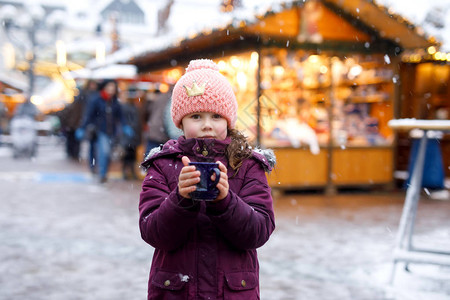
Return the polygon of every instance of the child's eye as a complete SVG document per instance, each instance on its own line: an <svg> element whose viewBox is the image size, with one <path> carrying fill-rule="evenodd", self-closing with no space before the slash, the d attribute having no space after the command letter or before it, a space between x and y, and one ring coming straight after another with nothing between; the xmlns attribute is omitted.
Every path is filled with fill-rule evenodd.
<svg viewBox="0 0 450 300"><path fill-rule="evenodd" d="M213 118L216 119L220 119L223 117L219 114L215 114L211 117Z"/></svg>
<svg viewBox="0 0 450 300"><path fill-rule="evenodd" d="M195 119L199 119L200 117L200 115L198 114L192 114L190 117L190 118Z"/></svg>

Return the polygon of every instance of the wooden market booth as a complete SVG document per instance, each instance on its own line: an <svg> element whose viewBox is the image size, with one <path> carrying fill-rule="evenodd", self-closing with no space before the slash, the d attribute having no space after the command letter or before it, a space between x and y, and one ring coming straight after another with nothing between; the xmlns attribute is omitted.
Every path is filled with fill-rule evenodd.
<svg viewBox="0 0 450 300"><path fill-rule="evenodd" d="M403 119L411 118L429 120L450 120L450 54L440 55L438 51L432 48L427 51L420 50L409 53L402 56L402 63L400 69L400 74L402 79L401 92L401 99L398 106L398 118ZM397 155L395 170L407 171L410 161L410 157L412 145L412 140L409 132L400 131L397 135L397 143L396 147ZM439 144L442 154L445 177L450 177L450 132L442 132L442 136L439 140ZM403 184L403 180L399 180L399 184Z"/></svg>
<svg viewBox="0 0 450 300"><path fill-rule="evenodd" d="M255 145L273 148L277 156L277 166L268 179L272 187L281 189L324 188L329 192L334 192L338 187L357 186L390 185L393 181L394 151L394 134L386 123L398 114L396 107L399 99L399 70L400 54L406 49L426 48L435 43L422 35L417 28L399 16L390 14L387 9L365 0L312 0L306 1L295 1L267 11L252 20L236 20L225 26L196 34L188 39L176 42L164 50L150 51L131 59L129 63L135 64L142 75L160 73L170 82L182 75L188 62L196 58L211 58L218 63L222 73L229 79L235 89L239 107L237 127L247 135Z"/></svg>

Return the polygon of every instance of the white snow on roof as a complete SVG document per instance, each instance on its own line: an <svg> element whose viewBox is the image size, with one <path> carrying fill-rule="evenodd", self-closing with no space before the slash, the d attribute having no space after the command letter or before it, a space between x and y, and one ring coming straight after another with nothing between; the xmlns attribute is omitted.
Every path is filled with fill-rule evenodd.
<svg viewBox="0 0 450 300"><path fill-rule="evenodd" d="M243 7L235 10L230 13L221 13L219 8L221 0L178 0L174 2L167 22L169 30L163 35L156 38L158 10L165 5L166 0L134 0L146 14L146 26L138 26L119 24L119 35L123 42L124 46L120 51L108 56L102 65L113 63L126 63L130 58L150 52L162 50L197 33L225 27L233 22L243 20L250 22L255 21L255 15L261 15L269 10L276 11L281 10L281 3L291 2L293 0L242 0ZM435 37L442 42L441 51L450 52L450 0L373 0L374 2L390 9L389 13L398 14L417 26L422 27L427 35ZM39 0L43 4L61 6L65 6L68 14L66 24L74 33L81 32L92 33L100 22L100 11L113 0ZM104 35L102 39L98 38L96 42L94 37L78 38L67 42L67 51L72 52L82 52L95 53L96 45L100 39L107 47L111 47L108 34L111 30L111 24L102 23ZM428 15L433 7L440 7L443 12L439 15L431 14L433 18L441 17L444 28L437 28L425 21ZM88 67L98 67L99 63L92 61L88 63ZM35 0L26 0L27 3L35 3Z"/></svg>
<svg viewBox="0 0 450 300"><path fill-rule="evenodd" d="M67 78L82 79L134 79L137 74L137 69L135 65L119 64L111 64L100 68L92 69L86 68L68 72L63 75Z"/></svg>
<svg viewBox="0 0 450 300"><path fill-rule="evenodd" d="M108 56L103 64L116 63L126 63L130 58L144 54L147 52L156 52L176 44L176 42L190 37L194 34L201 32L224 27L238 21L244 20L248 22L254 21L256 15L261 15L269 10L276 11L281 11L281 3L291 2L290 1L276 0L251 0L243 1L244 7L235 10L234 12L225 14L220 12L219 5L220 1L194 0L187 0L183 1L176 1L172 8L168 23L170 29L168 33L159 37L151 36L143 38L137 45L132 45ZM442 42L441 51L450 52L450 0L376 0L375 2L390 9L390 13L398 14L416 26L420 26L424 29L427 36L433 36ZM445 24L444 28L437 28L428 24L424 24L425 19L431 8L435 7L441 7L444 11L444 16ZM88 67L96 67L100 64L94 61L88 63ZM155 14L153 18L156 18L157 10L152 12L146 12ZM159 8L165 3L161 0Z"/></svg>
<svg viewBox="0 0 450 300"><path fill-rule="evenodd" d="M168 22L169 31L166 34L159 36L154 35L146 38L136 45L131 45L108 56L104 62L100 64L94 60L90 61L87 66L93 68L106 64L115 63L125 63L132 57L141 55L147 52L155 52L163 50L174 45L178 41L186 39L195 34L213 29L223 28L231 24L236 24L242 20L248 22L252 22L256 20L256 15L260 15L270 10L279 11L281 8L280 4L287 1L275 0L252 0L244 1L245 6L230 13L221 13L219 7L220 1L190 0L188 1L176 1L172 8Z"/></svg>
<svg viewBox="0 0 450 300"><path fill-rule="evenodd" d="M450 0L376 0L377 3L389 8L395 13L400 15L408 20L415 25L422 26L426 33L427 34L436 38L441 42L442 42L441 51L446 52L450 52ZM442 18L444 24L444 28L437 28L428 23L424 24L428 13L432 19ZM437 8L441 9L442 14L433 14L432 9Z"/></svg>

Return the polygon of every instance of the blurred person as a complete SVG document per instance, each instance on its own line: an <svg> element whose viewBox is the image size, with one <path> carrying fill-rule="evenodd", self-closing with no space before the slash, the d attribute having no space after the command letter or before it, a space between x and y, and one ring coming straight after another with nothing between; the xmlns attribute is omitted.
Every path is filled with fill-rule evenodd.
<svg viewBox="0 0 450 300"><path fill-rule="evenodd" d="M275 162L273 151L252 150L245 136L235 129L237 117L237 102L231 85L219 71L218 67L213 61L202 59L192 61L173 89L171 114L173 122L185 134L176 140L170 140L161 148L154 148L142 165L148 172L142 184L139 207L139 223L142 239L155 248L148 283L148 299L259 299L259 265L256 250L267 242L275 227L271 190L264 172L271 170ZM206 201L193 200L189 194L196 190L196 185L200 180L200 173L195 167L189 165L189 161L204 162L215 162L219 164L220 176L217 186L218 194L216 198Z"/></svg>
<svg viewBox="0 0 450 300"><path fill-rule="evenodd" d="M148 101L146 109L146 129L144 134L146 142L146 150L145 152L147 156L151 149L158 147L166 142L170 139L167 132L164 122L164 113L169 102L170 98L170 91L166 93L162 93L159 88L156 89L152 98Z"/></svg>
<svg viewBox="0 0 450 300"><path fill-rule="evenodd" d="M119 126L126 135L132 135L133 131L130 126L126 125L122 113L121 107L117 97L118 93L118 86L116 81L112 80L105 80L99 84L99 91L89 102L81 125L76 132L76 136L79 140L85 137L88 126L95 127L95 133L96 137L95 146L96 151L95 156L95 163L98 167L99 180L102 184L107 181L107 175L110 164L112 149L114 142L118 135Z"/></svg>
<svg viewBox="0 0 450 300"><path fill-rule="evenodd" d="M80 140L76 138L75 134L76 130L81 124L84 112L90 99L97 93L97 82L93 80L88 80L80 90L79 94L75 97L73 102L57 114L61 122L61 127L66 139L66 152L69 158L79 160L80 150ZM89 163L91 168L93 168L92 162L93 160L94 143L95 141L92 137L89 141L90 146L89 151Z"/></svg>
<svg viewBox="0 0 450 300"><path fill-rule="evenodd" d="M91 124L88 128L88 132L86 135L86 139L89 143L88 148L88 165L91 172L93 174L97 173L96 162L95 164L96 147L95 149L96 141L96 129L94 124ZM87 84L87 90L85 100L85 104L83 112L83 116L87 116L87 112L88 103L93 100L93 99L98 93L98 87L99 85L97 81L93 80L89 80ZM82 118L81 123L84 122Z"/></svg>
<svg viewBox="0 0 450 300"><path fill-rule="evenodd" d="M140 135L141 131L141 127L140 116L138 108L135 103L139 101L137 90L134 88L130 88L125 94L124 99L125 103L122 104L122 113L126 124L133 129L133 135L121 134L120 142L123 149L122 162L122 174L124 179L137 179L136 170L136 151L141 142L141 138Z"/></svg>

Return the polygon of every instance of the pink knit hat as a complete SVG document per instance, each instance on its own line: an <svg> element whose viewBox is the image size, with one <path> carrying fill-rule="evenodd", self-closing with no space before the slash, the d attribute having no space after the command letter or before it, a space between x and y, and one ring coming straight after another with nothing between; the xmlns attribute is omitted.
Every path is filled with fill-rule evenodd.
<svg viewBox="0 0 450 300"><path fill-rule="evenodd" d="M181 120L187 115L196 112L211 112L219 114L227 120L229 129L234 128L237 118L237 102L231 85L227 79L219 72L219 68L212 60L206 59L200 59L191 61L186 69L186 73L181 77L175 85L172 95L172 100L171 113L174 124L181 129Z"/></svg>

